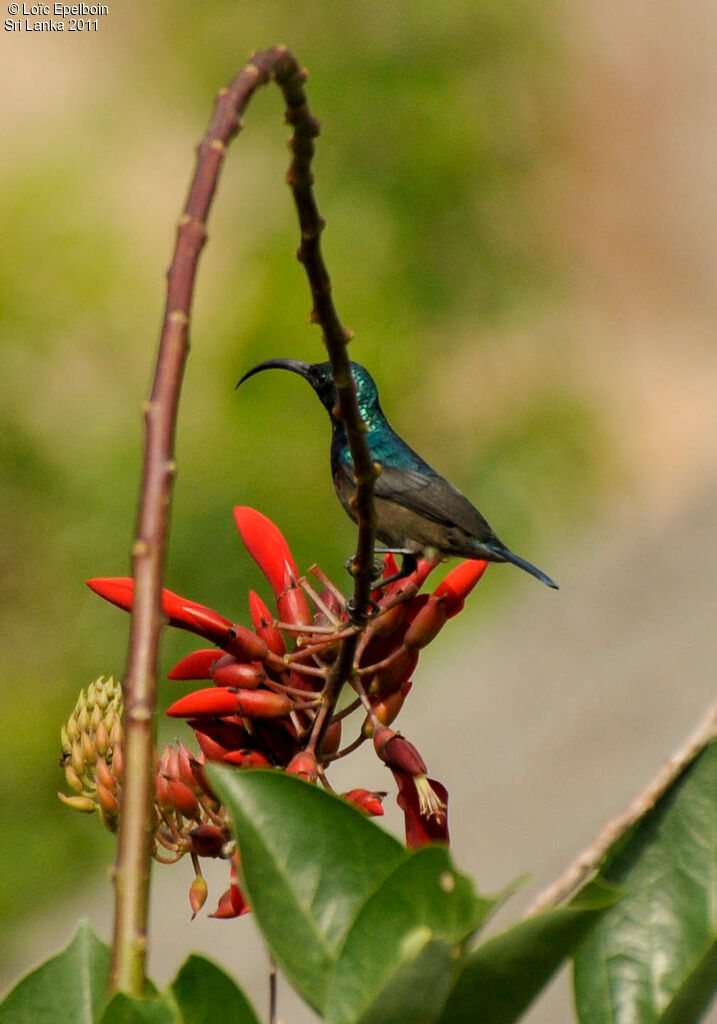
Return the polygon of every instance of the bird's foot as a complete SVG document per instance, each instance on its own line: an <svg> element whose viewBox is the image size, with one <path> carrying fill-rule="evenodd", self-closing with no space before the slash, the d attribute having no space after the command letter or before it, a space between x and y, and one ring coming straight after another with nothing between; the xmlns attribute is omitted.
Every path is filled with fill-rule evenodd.
<svg viewBox="0 0 717 1024"><path fill-rule="evenodd" d="M376 559L373 564L371 575L372 580L380 580L381 577L384 571L384 564L382 559ZM355 556L352 556L345 561L344 566L345 570L353 577L356 575L354 570ZM375 553L381 553L380 551Z"/></svg>
<svg viewBox="0 0 717 1024"><path fill-rule="evenodd" d="M359 615L356 608L353 598L346 598L345 607L348 618L352 625L357 626L361 626L365 625L368 619L380 611L380 607L374 599L369 598L369 610Z"/></svg>
<svg viewBox="0 0 717 1024"><path fill-rule="evenodd" d="M390 552L396 554L402 554L402 568L396 573L388 577L378 580L377 585L377 589L385 588L388 585L397 582L406 578L416 571L418 566L416 554L404 549L387 549L386 553Z"/></svg>

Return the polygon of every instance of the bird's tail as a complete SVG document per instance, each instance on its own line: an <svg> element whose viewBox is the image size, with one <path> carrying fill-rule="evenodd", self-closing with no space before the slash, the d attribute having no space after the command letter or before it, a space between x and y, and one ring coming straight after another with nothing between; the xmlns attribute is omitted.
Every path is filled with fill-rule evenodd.
<svg viewBox="0 0 717 1024"><path fill-rule="evenodd" d="M558 585L546 574L531 563L502 546L494 548L497 555L503 560L512 563L530 574L548 586L554 589L559 589Z"/></svg>

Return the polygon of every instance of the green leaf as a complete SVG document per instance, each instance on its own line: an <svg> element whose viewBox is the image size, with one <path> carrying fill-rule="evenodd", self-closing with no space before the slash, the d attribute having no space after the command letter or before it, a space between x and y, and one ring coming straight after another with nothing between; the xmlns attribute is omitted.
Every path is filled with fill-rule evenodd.
<svg viewBox="0 0 717 1024"><path fill-rule="evenodd" d="M570 905L541 913L525 920L488 940L466 957L440 1018L440 1024L473 1024L477 1020L485 1020L495 1024L510 1024L518 1019L565 959L569 956L607 907L612 905L617 897L613 889L596 883L581 893L579 898Z"/></svg>
<svg viewBox="0 0 717 1024"><path fill-rule="evenodd" d="M181 1014L181 1024L259 1024L259 1020L247 998L231 977L212 962L200 956L192 955L186 961L172 984L171 989Z"/></svg>
<svg viewBox="0 0 717 1024"><path fill-rule="evenodd" d="M702 1019L717 985L717 746L714 742L703 752L653 808L610 852L600 876L619 885L626 892L622 899L606 913L577 953L574 978L576 1003L581 1024L691 1024Z"/></svg>
<svg viewBox="0 0 717 1024"><path fill-rule="evenodd" d="M422 935L419 929L410 942L414 947L412 955L397 966L390 978L372 1002L355 1018L356 1024L433 1024L439 1015L455 972L459 954L457 947L441 940L429 938L430 929Z"/></svg>
<svg viewBox="0 0 717 1024"><path fill-rule="evenodd" d="M405 858L370 896L361 908L348 935L331 979L325 1017L333 1024L345 1024L358 1020L371 1004L383 1003L382 991L394 982L398 970L408 978L415 973L412 992L419 1007L424 1007L438 996L437 981L427 970L423 975L413 969L412 964L432 940L442 940L441 951L436 947L431 954L431 962L448 950L448 966L451 967L450 947L455 947L454 964L460 954L460 945L488 915L496 902L476 896L471 880L455 871L446 848L439 846L428 846L406 854ZM443 996L435 1007L439 1010L448 989L452 972L444 967L440 980Z"/></svg>
<svg viewBox="0 0 717 1024"><path fill-rule="evenodd" d="M110 950L96 935L87 921L81 921L70 943L63 951L28 974L10 991L0 1006L0 1024L95 1024L106 995L110 966Z"/></svg>
<svg viewBox="0 0 717 1024"><path fill-rule="evenodd" d="M318 1010L324 1005L329 977L358 910L381 881L405 855L403 846L347 803L306 782L284 773L262 770L240 772L211 767L212 784L232 815L240 846L243 876L249 902L271 951L297 990Z"/></svg>
<svg viewBox="0 0 717 1024"><path fill-rule="evenodd" d="M164 996L152 995L146 998L134 998L122 993L116 993L104 1009L100 1024L184 1024L172 1003Z"/></svg>

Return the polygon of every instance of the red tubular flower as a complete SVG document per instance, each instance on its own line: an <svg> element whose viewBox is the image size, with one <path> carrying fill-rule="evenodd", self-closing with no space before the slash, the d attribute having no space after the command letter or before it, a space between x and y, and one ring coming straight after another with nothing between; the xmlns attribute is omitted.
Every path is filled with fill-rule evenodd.
<svg viewBox="0 0 717 1024"><path fill-rule="evenodd" d="M390 726L398 715L412 686L412 682L407 679L399 688L383 698L372 703L374 713L383 726ZM362 729L362 734L367 738L373 735L374 727L371 718L367 716Z"/></svg>
<svg viewBox="0 0 717 1024"><path fill-rule="evenodd" d="M228 652L240 660L256 660L261 661L265 659L268 653L268 647L265 641L246 627L234 624L232 628L232 637L222 645Z"/></svg>
<svg viewBox="0 0 717 1024"><path fill-rule="evenodd" d="M216 911L208 917L215 919L233 919L251 911L244 898L240 888L233 883L227 891L221 896Z"/></svg>
<svg viewBox="0 0 717 1024"><path fill-rule="evenodd" d="M271 761L264 755L257 751L248 749L241 749L228 752L222 758L223 762L239 767L271 767Z"/></svg>
<svg viewBox="0 0 717 1024"><path fill-rule="evenodd" d="M440 631L447 620L448 614L445 606L446 602L445 597L432 595L419 611L405 634L404 641L405 647L410 650L418 650L428 645Z"/></svg>
<svg viewBox="0 0 717 1024"><path fill-rule="evenodd" d="M230 655L225 655L213 664L211 676L216 685L248 689L258 688L267 678L266 674L260 664L238 661Z"/></svg>
<svg viewBox="0 0 717 1024"><path fill-rule="evenodd" d="M215 858L221 858L229 837L220 829L212 824L204 823L191 830L189 834L192 842L192 850L197 856Z"/></svg>
<svg viewBox="0 0 717 1024"><path fill-rule="evenodd" d="M241 724L217 719L190 719L186 723L198 734L203 734L225 749L225 751L242 748L250 745L251 739L250 734Z"/></svg>
<svg viewBox="0 0 717 1024"><path fill-rule="evenodd" d="M171 625L190 631L214 642L219 646L223 646L233 639L233 626L230 621L207 607L183 598L167 589L162 589L162 608ZM125 610L131 610L133 602L133 578L95 578L87 581L87 585L95 592L110 602Z"/></svg>
<svg viewBox="0 0 717 1024"><path fill-rule="evenodd" d="M277 607L280 620L284 622L299 625L309 625L313 620L306 596L296 582L297 578L296 574L287 564L283 576L283 589L277 596Z"/></svg>
<svg viewBox="0 0 717 1024"><path fill-rule="evenodd" d="M197 874L190 887L189 896L190 904L192 911L192 921L205 903L208 893L208 889L206 881L203 876Z"/></svg>
<svg viewBox="0 0 717 1024"><path fill-rule="evenodd" d="M387 794L384 792L374 792L358 788L342 794L343 798L352 803L369 816L384 816L384 810L382 802Z"/></svg>
<svg viewBox="0 0 717 1024"><path fill-rule="evenodd" d="M466 560L451 570L434 592L434 596L439 597L444 596L446 613L448 618L452 617L463 609L465 598L478 583L489 563L483 560Z"/></svg>
<svg viewBox="0 0 717 1024"><path fill-rule="evenodd" d="M419 776L430 789L437 799L442 809L440 812L426 813L424 804L416 784L416 778L409 773L391 768L398 787L397 803L404 813L406 840L408 848L416 848L434 842L449 844L450 840L447 818L448 793L444 786L435 780Z"/></svg>
<svg viewBox="0 0 717 1024"><path fill-rule="evenodd" d="M419 656L417 651L411 652L404 649L387 665L375 673L368 688L370 696L379 695L384 696L398 689L412 676L418 662Z"/></svg>
<svg viewBox="0 0 717 1024"><path fill-rule="evenodd" d="M239 703L235 692L225 688L211 687L192 692L179 699L170 706L166 713L170 717L188 718L219 717L225 715L238 713Z"/></svg>
<svg viewBox="0 0 717 1024"><path fill-rule="evenodd" d="M167 793L172 806L188 819L198 819L200 815L199 805L196 796L189 787L177 779L169 778L166 781L167 789Z"/></svg>
<svg viewBox="0 0 717 1024"><path fill-rule="evenodd" d="M292 702L285 695L266 690L236 690L223 687L210 687L186 695L170 706L166 713L170 717L188 718L219 717L231 714L237 714L249 718L279 718L289 714L292 708Z"/></svg>
<svg viewBox="0 0 717 1024"><path fill-rule="evenodd" d="M250 615L256 632L266 643L269 649L281 658L286 652L286 648L281 631L272 625L273 617L268 608L258 594L250 589L249 596Z"/></svg>
<svg viewBox="0 0 717 1024"><path fill-rule="evenodd" d="M420 754L413 744L400 734L387 727L383 727L376 730L373 739L374 747L379 757L389 768L398 770L414 776L427 774L427 768Z"/></svg>
<svg viewBox="0 0 717 1024"><path fill-rule="evenodd" d="M284 575L287 564L295 580L299 574L287 543L279 528L270 520L251 507L239 506L233 509L235 521L245 547L265 575L277 597L285 590Z"/></svg>
<svg viewBox="0 0 717 1024"><path fill-rule="evenodd" d="M312 751L304 750L296 754L289 763L286 769L287 773L296 775L308 781L316 782L318 775L318 766L315 754Z"/></svg>
<svg viewBox="0 0 717 1024"><path fill-rule="evenodd" d="M199 680L211 678L211 666L222 657L220 651L215 648L198 650L181 659L168 674L168 678L174 680Z"/></svg>

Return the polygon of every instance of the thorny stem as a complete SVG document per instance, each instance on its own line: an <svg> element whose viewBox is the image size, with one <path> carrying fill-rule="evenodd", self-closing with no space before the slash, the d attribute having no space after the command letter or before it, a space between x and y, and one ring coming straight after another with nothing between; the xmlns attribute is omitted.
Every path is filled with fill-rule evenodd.
<svg viewBox="0 0 717 1024"><path fill-rule="evenodd" d="M373 489L378 470L371 458L366 438L366 427L360 413L347 348L351 335L341 324L333 302L330 279L321 253L320 239L325 223L319 213L313 193L311 163L314 152L314 138L319 134L319 123L310 113L302 86L303 76L292 69L285 74L277 67L276 76L288 105L287 120L295 129L290 141L293 157L287 176L292 191L301 229L301 242L297 255L307 274L313 299L312 320L321 326L338 394L337 414L344 424L352 459L357 490L353 501L358 527L357 550L351 567L354 579L353 616L355 622L365 624L369 609L373 575L375 524ZM358 633L343 640L321 695L325 706L320 709L314 722L309 748L315 750L331 717L341 689L352 673Z"/></svg>
<svg viewBox="0 0 717 1024"><path fill-rule="evenodd" d="M560 876L537 896L527 912L529 916L559 904L574 894L590 876L596 872L609 849L642 817L649 812L709 743L717 738L717 704L715 704L694 731L662 766L653 778L622 814L605 824L591 844L585 848Z"/></svg>
<svg viewBox="0 0 717 1024"><path fill-rule="evenodd" d="M138 996L143 992L147 942L147 918L153 825L153 765L159 641L162 622L161 593L172 487L176 469L173 452L179 395L187 355L190 312L199 256L207 237L206 222L228 144L241 127L241 116L257 87L275 79L282 90L287 106L286 120L295 127L291 143L294 154L289 173L301 227L302 240L299 253L309 278L314 302L314 318L321 323L338 390L340 408L356 470L359 541L354 565L356 614L365 616L369 605L374 529L372 494L375 473L363 432L345 345L348 338L333 308L329 281L318 244L323 224L314 202L310 167L318 124L309 112L303 87L306 75L284 46L257 53L226 89L220 89L210 127L199 147L195 171L184 210L178 224L175 248L167 279L167 295L152 392L145 406L145 439L142 481L135 540L132 549L134 596L124 691L124 749L125 771L115 876L115 924L110 989ZM351 670L356 642L356 636L345 639L327 682L325 704L332 709L339 689Z"/></svg>

